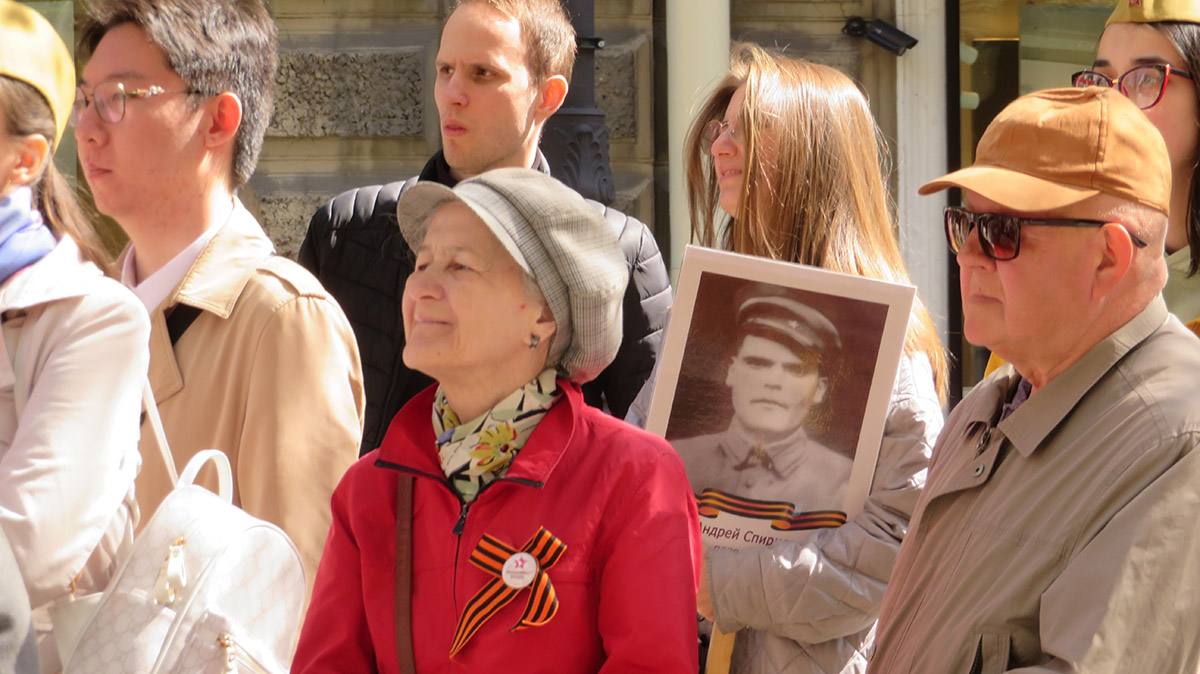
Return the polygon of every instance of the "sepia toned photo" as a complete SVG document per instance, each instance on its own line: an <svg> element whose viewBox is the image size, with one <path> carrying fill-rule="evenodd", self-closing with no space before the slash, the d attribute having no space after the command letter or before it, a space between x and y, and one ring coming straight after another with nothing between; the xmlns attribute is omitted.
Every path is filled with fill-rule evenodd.
<svg viewBox="0 0 1200 674"><path fill-rule="evenodd" d="M678 298L651 407L648 428L665 436L681 455L698 500L706 543L740 547L802 537L809 530L839 525L860 508L870 484L890 388L894 378L912 297L911 288L790 264L765 261L707 249L689 248L685 257Z"/></svg>

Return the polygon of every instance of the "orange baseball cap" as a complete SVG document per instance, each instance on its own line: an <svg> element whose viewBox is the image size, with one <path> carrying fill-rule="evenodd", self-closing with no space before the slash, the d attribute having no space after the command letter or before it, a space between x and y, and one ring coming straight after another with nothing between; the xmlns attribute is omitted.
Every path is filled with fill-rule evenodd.
<svg viewBox="0 0 1200 674"><path fill-rule="evenodd" d="M0 74L26 83L35 88L47 101L55 118L56 130L53 146L56 150L68 122L75 96L75 73L71 54L51 24L35 10L10 0L0 0Z"/></svg>
<svg viewBox="0 0 1200 674"><path fill-rule="evenodd" d="M1061 208L1103 193L1145 205L1168 214L1171 186L1171 168L1166 146L1159 132L1138 107L1113 88L1090 87L1053 89L1029 93L1010 104L990 123L977 148L975 164L923 185L918 191L922 196L952 187L961 187L1017 211L1036 212Z"/></svg>

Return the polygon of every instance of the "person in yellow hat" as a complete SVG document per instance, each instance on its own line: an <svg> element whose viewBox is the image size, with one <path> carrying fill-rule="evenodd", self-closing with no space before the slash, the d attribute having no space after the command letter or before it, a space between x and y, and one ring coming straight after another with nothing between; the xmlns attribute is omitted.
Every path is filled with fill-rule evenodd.
<svg viewBox="0 0 1200 674"><path fill-rule="evenodd" d="M1093 69L1074 74L1072 81L1075 86L1115 86L1142 109L1166 141L1172 168L1172 185L1168 233L1165 244L1169 274L1163 293L1169 310L1195 331L1200 332L1200 189L1197 185L1200 175L1196 170L1200 145L1200 89L1195 80L1200 74L1200 3L1195 0L1119 0L1100 39Z"/></svg>
<svg viewBox="0 0 1200 674"><path fill-rule="evenodd" d="M71 54L45 18L23 4L0 0L0 315L0 530L8 540L32 607L42 671L58 672L58 658L47 609L71 594L101 591L131 542L137 515L133 489L139 461L137 448L142 389L147 376L149 321L136 296L101 271L109 261L68 185L51 160L67 124L75 94L75 77Z"/></svg>

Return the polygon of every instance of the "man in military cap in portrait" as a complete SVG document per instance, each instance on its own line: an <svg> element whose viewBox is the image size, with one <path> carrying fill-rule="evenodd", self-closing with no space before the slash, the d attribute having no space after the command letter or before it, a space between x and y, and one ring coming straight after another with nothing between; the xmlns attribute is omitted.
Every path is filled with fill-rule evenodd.
<svg viewBox="0 0 1200 674"><path fill-rule="evenodd" d="M683 459L694 490L713 489L755 500L788 501L800 509L841 508L852 465L852 459L812 438L808 428L813 410L821 405L830 394L830 375L840 356L841 340L834 324L819 311L789 296L758 293L744 297L739 303L725 382L731 393L733 416L726 431L678 440L672 443Z"/></svg>

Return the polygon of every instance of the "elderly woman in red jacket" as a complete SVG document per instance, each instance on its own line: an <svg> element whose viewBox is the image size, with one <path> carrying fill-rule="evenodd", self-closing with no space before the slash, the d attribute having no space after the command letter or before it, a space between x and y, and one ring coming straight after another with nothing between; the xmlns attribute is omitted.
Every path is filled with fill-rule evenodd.
<svg viewBox="0 0 1200 674"><path fill-rule="evenodd" d="M332 498L333 520L292 669L298 673L349 672L694 673L697 668L695 603L700 545L695 502L681 462L667 443L585 405L578 386L600 372L614 356L620 343L621 301L628 273L613 232L580 196L548 176L527 169L499 169L449 187L422 182L404 192L397 206L400 226L417 259L403 294L404 362L438 381L397 413L381 446L351 467Z"/></svg>

